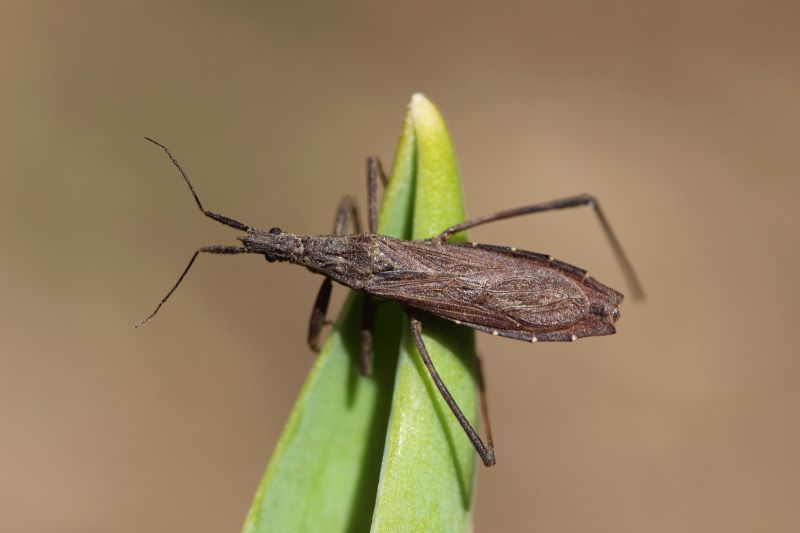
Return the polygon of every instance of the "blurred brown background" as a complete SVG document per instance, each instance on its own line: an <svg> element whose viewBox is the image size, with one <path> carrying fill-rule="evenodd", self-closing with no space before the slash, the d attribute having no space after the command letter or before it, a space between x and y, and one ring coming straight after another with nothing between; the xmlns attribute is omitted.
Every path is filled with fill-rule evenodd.
<svg viewBox="0 0 800 533"><path fill-rule="evenodd" d="M646 303L625 302L617 336L565 345L532 345L481 335L499 458L497 468L481 471L475 521L476 531L630 532L795 531L800 527L800 359L798 355L798 148L800 144L800 9L786 2L517 3L227 2L1 2L0 12L0 532L237 531L313 356L304 345L306 320L319 279L297 267L268 265L258 258L203 257L159 318L142 331L131 326L150 311L199 244L233 243L234 233L203 218L165 156L141 138L148 134L168 144L188 169L208 207L260 226L310 233L328 232L339 194L355 191L364 202L364 156L377 153L390 162L408 99L422 90L440 106L454 134L471 215L585 191L599 196L649 291ZM621 274L590 212L578 210L503 223L473 231L473 239L534 249L589 268L599 279L625 290Z"/></svg>

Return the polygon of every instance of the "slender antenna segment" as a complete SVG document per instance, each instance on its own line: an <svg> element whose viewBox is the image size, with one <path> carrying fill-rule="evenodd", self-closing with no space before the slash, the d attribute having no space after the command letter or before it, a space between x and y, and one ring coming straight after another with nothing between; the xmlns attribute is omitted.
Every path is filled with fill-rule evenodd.
<svg viewBox="0 0 800 533"><path fill-rule="evenodd" d="M151 320L158 312L163 305L177 288L187 274L201 250L196 250L192 256L188 264L183 271L176 282L161 300L152 313L144 319L135 324L133 328L139 328Z"/></svg>
<svg viewBox="0 0 800 533"><path fill-rule="evenodd" d="M186 172L167 147L151 138L145 136L144 138L148 141L163 149L171 161L179 171L189 188L200 210L207 216L218 222L243 231L247 231L251 228L243 223L231 218L205 209L202 204Z"/></svg>
<svg viewBox="0 0 800 533"><path fill-rule="evenodd" d="M206 246L195 251L187 265L176 282L159 303L151 314L147 317L134 325L135 328L139 328L151 320L158 312L163 305L170 297L180 284L190 269L200 253L232 254L247 253L247 249L243 247L225 246Z"/></svg>

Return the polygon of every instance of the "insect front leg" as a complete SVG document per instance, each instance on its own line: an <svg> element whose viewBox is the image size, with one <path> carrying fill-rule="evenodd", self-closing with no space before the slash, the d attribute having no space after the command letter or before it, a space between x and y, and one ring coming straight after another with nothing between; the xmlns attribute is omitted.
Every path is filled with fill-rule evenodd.
<svg viewBox="0 0 800 533"><path fill-rule="evenodd" d="M476 431L469 422L443 382L430 357L421 335L421 324L415 316L410 315L410 327L419 353L430 375L443 398L462 427L467 436L480 456L485 466L491 466L495 464L495 455L490 430L487 435L488 448L484 443ZM481 397L482 411L486 410L482 375L479 368L479 385L481 389ZM487 431L489 426L487 416Z"/></svg>
<svg viewBox="0 0 800 533"><path fill-rule="evenodd" d="M326 322L326 315L330 299L332 287L332 283L330 278L325 278L322 283L316 297L309 321L307 342L312 351L319 352L321 346L320 339L322 330Z"/></svg>
<svg viewBox="0 0 800 533"><path fill-rule="evenodd" d="M333 235L341 235L345 234L348 222L352 222L355 233L361 233L361 228L356 201L351 195L344 195L341 200L338 207L336 213L333 230Z"/></svg>
<svg viewBox="0 0 800 533"><path fill-rule="evenodd" d="M312 351L319 352L321 345L320 338L323 327L327 324L326 316L332 289L332 283L329 277L324 279L316 296L309 321L307 342ZM352 196L345 195L341 200L337 209L334 222L333 235L343 235L347 228L348 221L352 221L353 227L356 233L361 232L356 202Z"/></svg>
<svg viewBox="0 0 800 533"><path fill-rule="evenodd" d="M378 179L380 179L385 189L387 185L388 181L379 158L375 156L371 156L367 158L367 185L368 215L368 223L369 233L377 234L378 206Z"/></svg>

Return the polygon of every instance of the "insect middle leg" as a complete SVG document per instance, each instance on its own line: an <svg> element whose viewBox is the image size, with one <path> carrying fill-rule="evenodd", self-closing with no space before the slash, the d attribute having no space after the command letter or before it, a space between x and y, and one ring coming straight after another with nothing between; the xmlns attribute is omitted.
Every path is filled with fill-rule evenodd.
<svg viewBox="0 0 800 533"><path fill-rule="evenodd" d="M446 241L455 234L474 227L496 221L530 214L574 207L585 206L591 207L596 215L611 245L617 259L635 298L640 299L644 298L644 292L641 284L617 237L614 233L596 198L587 194L579 195L515 208L502 211L489 215L469 220L450 227L441 233L438 237L441 241Z"/></svg>
<svg viewBox="0 0 800 533"><path fill-rule="evenodd" d="M360 350L360 358L361 374L371 376L374 356L373 349L374 307L370 295L364 295ZM377 157L372 156L367 158L367 189L368 217L369 233L377 233L378 201L378 182L379 178L385 187L388 182L380 161ZM321 330L326 323L325 318L330 298L332 285L330 278L325 278L318 292L309 322L308 336L307 341L313 351L319 351ZM348 220L352 220L356 234L361 232L355 201L351 196L345 196L340 203L335 219L333 235L344 235Z"/></svg>
<svg viewBox="0 0 800 533"><path fill-rule="evenodd" d="M360 351L360 365L362 375L367 376L372 375L374 355L373 344L374 322L374 307L372 297L365 293L362 311L362 321ZM374 156L369 156L367 160L367 187L368 209L368 219L369 233L377 234L378 218L378 179L380 179L385 189L388 182L380 160Z"/></svg>
<svg viewBox="0 0 800 533"><path fill-rule="evenodd" d="M419 353L427 369L437 388L481 458L485 466L491 466L495 464L495 454L487 413L485 391L482 371L479 364L478 371L479 385L481 396L481 408L486 419L488 448L483 442L477 432L467 419L442 380L431 359L423 340L421 333L421 324L415 316L410 315L410 327Z"/></svg>

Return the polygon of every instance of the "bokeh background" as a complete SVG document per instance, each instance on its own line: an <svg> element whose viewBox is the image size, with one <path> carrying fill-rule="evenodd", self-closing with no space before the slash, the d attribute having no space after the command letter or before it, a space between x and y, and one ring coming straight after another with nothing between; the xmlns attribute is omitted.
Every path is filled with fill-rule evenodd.
<svg viewBox="0 0 800 533"><path fill-rule="evenodd" d="M438 104L449 123L459 154L470 215L586 191L598 195L647 287L646 303L625 302L617 336L564 345L532 345L481 335L499 458L497 467L480 472L475 519L476 531L638 532L795 531L800 527L800 351L797 346L800 108L800 9L792 2L383 2L3 2L0 11L0 532L237 531L313 357L304 344L306 320L319 280L302 269L249 257L203 257L156 322L138 331L131 326L150 311L199 244L233 243L233 232L202 218L165 156L141 138L148 134L168 144L188 169L208 207L257 225L313 234L329 231L336 201L344 191L364 195L364 157L373 153L390 162L409 96L421 90ZM473 239L537 250L589 268L599 279L624 290L623 279L590 211L576 210L498 224L472 231Z"/></svg>

